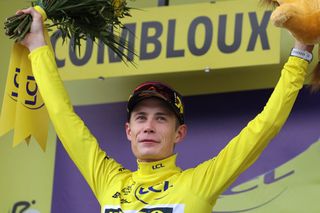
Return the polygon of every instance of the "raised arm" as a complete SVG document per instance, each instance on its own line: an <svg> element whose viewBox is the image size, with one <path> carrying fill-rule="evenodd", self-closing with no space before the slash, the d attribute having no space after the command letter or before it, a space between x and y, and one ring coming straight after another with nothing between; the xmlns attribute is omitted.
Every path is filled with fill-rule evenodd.
<svg viewBox="0 0 320 213"><path fill-rule="evenodd" d="M104 151L100 149L95 137L92 135L82 120L77 115L74 111L69 99L69 97L60 78L55 61L54 54L46 44L44 37L42 21L41 15L32 8L25 9L17 13L30 13L33 17L33 21L30 33L26 37L22 42L31 52L29 56L32 66L34 76L52 122L59 137L65 149L85 178L98 199L103 190L102 186L111 181L114 176L119 172L120 165L108 157Z"/></svg>
<svg viewBox="0 0 320 213"><path fill-rule="evenodd" d="M278 133L288 117L299 91L303 85L308 63L306 60L296 57L290 56L288 61L282 70L281 76L272 94L262 112L255 117L236 137L232 139L224 149L214 158L201 164L192 171L194 172L193 185L195 190L210 202L214 203L220 194L245 170L252 165L273 137ZM296 41L295 48L305 51L312 52L313 46L304 45Z"/></svg>

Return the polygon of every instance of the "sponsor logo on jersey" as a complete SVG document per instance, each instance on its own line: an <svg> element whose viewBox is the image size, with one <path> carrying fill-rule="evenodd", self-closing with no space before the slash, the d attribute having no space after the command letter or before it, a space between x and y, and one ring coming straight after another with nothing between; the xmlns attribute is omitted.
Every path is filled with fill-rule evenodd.
<svg viewBox="0 0 320 213"><path fill-rule="evenodd" d="M166 167L161 163L158 164L152 166L153 171L154 170Z"/></svg>
<svg viewBox="0 0 320 213"><path fill-rule="evenodd" d="M182 204L170 204L166 205L159 205L147 206L140 210L122 210L121 207L117 206L108 206L108 205L104 207L102 212L105 213L183 213L184 211L184 205Z"/></svg>
<svg viewBox="0 0 320 213"><path fill-rule="evenodd" d="M137 187L135 191L135 195L136 199L140 201L145 204L147 204L151 201L155 200L159 200L165 197L169 194L170 188L174 186L168 181L167 181L162 182L162 183L151 186L147 186L141 185Z"/></svg>
<svg viewBox="0 0 320 213"><path fill-rule="evenodd" d="M119 191L116 192L112 197L112 198L119 199L121 204L126 203L131 203L131 197L130 195L133 189L133 187L135 184L136 183L132 183L132 184L127 186L123 188Z"/></svg>

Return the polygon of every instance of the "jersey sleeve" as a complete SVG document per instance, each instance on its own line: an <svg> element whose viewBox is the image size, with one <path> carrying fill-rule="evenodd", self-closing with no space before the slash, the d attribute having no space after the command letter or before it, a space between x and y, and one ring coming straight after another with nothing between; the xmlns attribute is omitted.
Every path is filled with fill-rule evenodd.
<svg viewBox="0 0 320 213"><path fill-rule="evenodd" d="M54 55L48 46L43 46L32 51L29 56L32 65L33 73L51 120L58 136L68 154L82 174L98 199L104 188L109 183L123 170L119 164L107 156L105 152L100 148L95 138L90 132L84 123L74 111L67 93L58 72Z"/></svg>
<svg viewBox="0 0 320 213"><path fill-rule="evenodd" d="M278 133L288 117L299 91L303 85L307 67L307 62L297 57L290 57L288 61L281 72L281 76L272 94L262 112L251 121L247 125L236 137L231 140L228 144L216 157L205 162L193 169L191 187L200 195L207 199L213 204L220 194L245 170L252 165L272 138Z"/></svg>

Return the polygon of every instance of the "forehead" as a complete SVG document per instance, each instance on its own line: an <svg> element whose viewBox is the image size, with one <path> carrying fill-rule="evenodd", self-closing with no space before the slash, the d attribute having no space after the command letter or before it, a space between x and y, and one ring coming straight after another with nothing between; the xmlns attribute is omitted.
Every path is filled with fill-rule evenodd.
<svg viewBox="0 0 320 213"><path fill-rule="evenodd" d="M152 97L153 98L148 98L139 102L134 108L132 111L132 113L146 112L159 112L163 113L170 114L174 115L174 113L167 103L162 100L161 99Z"/></svg>

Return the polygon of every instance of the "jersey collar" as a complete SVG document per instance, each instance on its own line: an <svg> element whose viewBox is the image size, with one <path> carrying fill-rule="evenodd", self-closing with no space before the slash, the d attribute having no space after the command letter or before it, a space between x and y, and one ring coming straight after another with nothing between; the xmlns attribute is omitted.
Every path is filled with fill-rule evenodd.
<svg viewBox="0 0 320 213"><path fill-rule="evenodd" d="M175 154L165 159L159 161L149 162L141 162L137 159L138 169L133 175L133 177L136 181L141 182L153 182L159 180L157 179L162 179L162 180L177 173L181 172L180 168L176 166L176 159L177 155Z"/></svg>

